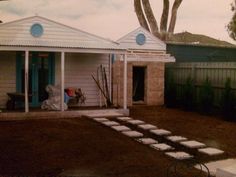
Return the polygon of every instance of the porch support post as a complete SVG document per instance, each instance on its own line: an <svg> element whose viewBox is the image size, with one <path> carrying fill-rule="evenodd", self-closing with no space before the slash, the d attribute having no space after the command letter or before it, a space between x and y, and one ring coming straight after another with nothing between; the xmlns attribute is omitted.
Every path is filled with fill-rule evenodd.
<svg viewBox="0 0 236 177"><path fill-rule="evenodd" d="M123 81L124 85L123 90L124 88L123 93L123 109L127 109L127 56L125 53L123 56L124 71L124 76Z"/></svg>
<svg viewBox="0 0 236 177"><path fill-rule="evenodd" d="M28 72L29 68L29 51L25 51L25 77L24 75L25 83L25 91L24 89L25 95L25 112L28 113L29 111L29 101L28 97L29 98L28 94L28 90L29 76L29 70Z"/></svg>
<svg viewBox="0 0 236 177"><path fill-rule="evenodd" d="M65 57L65 53L63 52L61 52L61 111L64 111L64 71Z"/></svg>

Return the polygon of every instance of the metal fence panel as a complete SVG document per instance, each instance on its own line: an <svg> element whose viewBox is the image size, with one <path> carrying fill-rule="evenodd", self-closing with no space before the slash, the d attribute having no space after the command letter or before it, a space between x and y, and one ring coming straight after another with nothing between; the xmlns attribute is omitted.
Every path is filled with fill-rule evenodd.
<svg viewBox="0 0 236 177"><path fill-rule="evenodd" d="M235 93L236 95L236 62L182 62L184 63L179 63L167 64L166 67L166 84L168 84L168 80L167 76L173 75L172 76L173 78L177 88L177 99L180 98L183 93L183 87L188 77L191 77L194 81L196 92L196 100L198 100L199 96L199 91L204 82L207 78L210 80L211 84L214 89L215 97L214 101L215 105L219 105L221 97L222 92L224 89L227 78L231 78L231 86Z"/></svg>

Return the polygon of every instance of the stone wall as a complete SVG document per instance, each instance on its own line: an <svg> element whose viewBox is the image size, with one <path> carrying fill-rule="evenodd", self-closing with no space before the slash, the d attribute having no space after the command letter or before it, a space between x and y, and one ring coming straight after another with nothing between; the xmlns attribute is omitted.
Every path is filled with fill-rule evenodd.
<svg viewBox="0 0 236 177"><path fill-rule="evenodd" d="M149 105L163 105L164 103L164 63L162 62L155 62L135 61L129 61L127 67L127 102L128 106L132 106L133 104L132 98L133 76L133 66L141 66L146 67L145 82L145 89L144 104ZM113 65L113 102L115 106L122 106L123 104L123 71L124 65L123 61L117 60Z"/></svg>

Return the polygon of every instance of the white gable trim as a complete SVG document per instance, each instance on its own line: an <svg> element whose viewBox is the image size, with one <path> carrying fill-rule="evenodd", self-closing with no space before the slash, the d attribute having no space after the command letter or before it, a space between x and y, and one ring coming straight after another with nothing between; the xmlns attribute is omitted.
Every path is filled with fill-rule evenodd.
<svg viewBox="0 0 236 177"><path fill-rule="evenodd" d="M9 22L4 23L0 23L0 27L3 26L12 24L17 23L28 20L35 18L38 18L43 20L48 21L52 23L54 23L58 25L63 26L70 29L75 31L76 32L80 32L94 37L102 40L111 42L115 44L120 44L116 42L109 39L104 38L91 33L89 33L85 31L69 26L53 20L40 16L36 15L34 16L28 17L16 20Z"/></svg>
<svg viewBox="0 0 236 177"><path fill-rule="evenodd" d="M78 48L87 49L116 50L124 50L127 48L122 48L118 43L111 40L100 37L78 29L56 22L43 17L38 16L30 17L6 23L0 24L0 46L19 47L37 47L60 48ZM33 37L30 33L30 26L36 23L41 23L44 28L44 34L39 37Z"/></svg>
<svg viewBox="0 0 236 177"><path fill-rule="evenodd" d="M159 50L162 49L162 50L166 50L166 45L163 41L156 37L144 28L142 27L140 27L132 31L126 35L117 40L118 44L119 42L122 47L125 47L131 50L131 49L135 50L138 49L138 50L142 48L142 47L147 50ZM145 45L149 45L150 46L141 45L142 46L137 45L135 40L133 38L133 43L127 43L127 40L130 40L134 35L138 33L139 32L144 33L146 37L150 38L150 40L145 42L147 42L147 44ZM156 49L155 48L156 46Z"/></svg>

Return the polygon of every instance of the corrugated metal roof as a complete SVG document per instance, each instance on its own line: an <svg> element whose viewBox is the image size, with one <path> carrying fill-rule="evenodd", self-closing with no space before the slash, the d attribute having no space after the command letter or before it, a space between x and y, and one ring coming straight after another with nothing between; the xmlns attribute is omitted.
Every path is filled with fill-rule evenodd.
<svg viewBox="0 0 236 177"><path fill-rule="evenodd" d="M85 32L81 30L70 27L39 16L35 16L27 18L7 23L0 24L0 46L15 46L38 47L49 47L68 48L72 48L95 49L105 49L120 50L124 50L127 48L122 47L117 43L113 41L99 37L95 35ZM31 35L31 29L32 25L37 23L43 25L43 35L39 37L35 37Z"/></svg>

